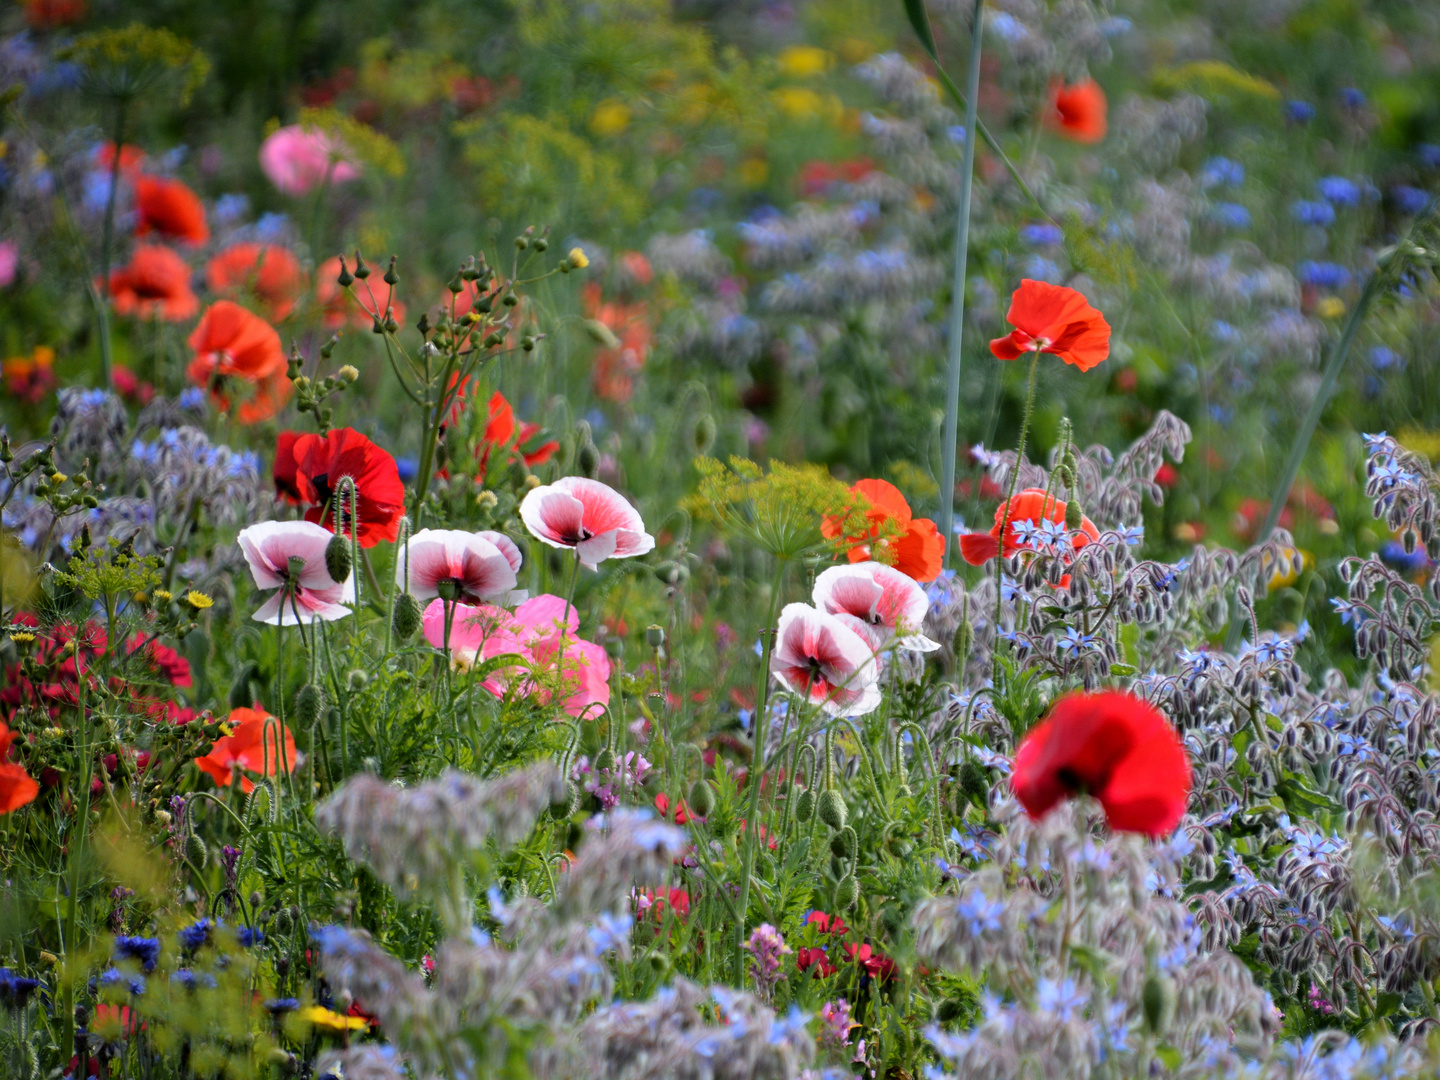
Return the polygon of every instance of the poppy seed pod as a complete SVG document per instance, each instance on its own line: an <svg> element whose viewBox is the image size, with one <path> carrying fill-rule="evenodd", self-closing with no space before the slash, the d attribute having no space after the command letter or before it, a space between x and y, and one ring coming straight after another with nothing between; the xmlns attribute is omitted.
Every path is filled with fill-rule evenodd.
<svg viewBox="0 0 1440 1080"><path fill-rule="evenodd" d="M616 756L611 748L607 747L598 752L594 762L594 769L598 772L609 772L614 769L616 762Z"/></svg>
<svg viewBox="0 0 1440 1080"><path fill-rule="evenodd" d="M663 647L665 640L665 633L664 628L656 624L650 624L645 631L645 638L647 646L653 650L657 650Z"/></svg>
<svg viewBox="0 0 1440 1080"><path fill-rule="evenodd" d="M847 808L843 799L839 792L834 789L827 789L818 798L817 810L820 821L834 830L840 830L845 828L848 815Z"/></svg>
<svg viewBox="0 0 1440 1080"><path fill-rule="evenodd" d="M399 595L396 599L392 619L392 630L400 640L408 640L420 627L423 617L423 612L417 599L408 592Z"/></svg>
<svg viewBox="0 0 1440 1080"><path fill-rule="evenodd" d="M708 816L713 812L715 804L714 790L710 784L703 779L698 779L692 786L689 793L689 805L695 815L703 818Z"/></svg>
<svg viewBox="0 0 1440 1080"><path fill-rule="evenodd" d="M717 432L716 424L711 414L705 413L698 418L692 430L691 437L692 447L697 455L707 455L715 443Z"/></svg>
<svg viewBox="0 0 1440 1080"><path fill-rule="evenodd" d="M325 564L332 580L337 583L343 583L350 578L352 567L352 556L349 539L337 533L328 543L325 552Z"/></svg>
<svg viewBox="0 0 1440 1080"><path fill-rule="evenodd" d="M853 873L847 873L837 884L835 892L835 910L851 910L858 902L860 892L858 882Z"/></svg>
<svg viewBox="0 0 1440 1080"><path fill-rule="evenodd" d="M317 722L326 705L324 690L321 686L306 682L297 692L294 705L297 722L309 726Z"/></svg>
<svg viewBox="0 0 1440 1080"><path fill-rule="evenodd" d="M958 779L960 791L977 805L983 807L988 803L990 788L987 770L972 758L967 758L961 765Z"/></svg>

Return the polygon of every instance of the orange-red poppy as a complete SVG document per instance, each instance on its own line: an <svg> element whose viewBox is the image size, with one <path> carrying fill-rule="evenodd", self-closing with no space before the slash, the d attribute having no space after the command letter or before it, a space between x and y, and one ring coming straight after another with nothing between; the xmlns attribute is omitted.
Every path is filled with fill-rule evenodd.
<svg viewBox="0 0 1440 1080"><path fill-rule="evenodd" d="M7 392L25 402L35 404L41 401L57 383L53 368L55 353L49 346L36 346L29 356L19 355L5 359L0 365L0 371Z"/></svg>
<svg viewBox="0 0 1440 1080"><path fill-rule="evenodd" d="M647 316L647 305L643 302L628 305L603 301L599 283L591 281L582 289L582 299L588 315L611 331L618 339L618 345L597 350L592 371L592 383L597 394L603 398L618 402L628 401L634 390L634 376L644 367L651 342L651 332Z"/></svg>
<svg viewBox="0 0 1440 1080"><path fill-rule="evenodd" d="M1074 289L1024 278L1014 294L1006 320L1016 328L1010 335L990 341L991 352L1001 360L1013 360L1030 351L1050 353L1083 371L1089 371L1109 356L1111 328L1101 313L1090 305L1083 295Z"/></svg>
<svg viewBox="0 0 1440 1080"><path fill-rule="evenodd" d="M933 520L914 517L907 501L895 486L880 479L865 479L854 485L850 491L863 497L869 504L867 518L872 524L867 535L844 537L844 543L849 545L848 558L851 563L874 561L889 564L918 582L935 580L941 570L945 547L944 541ZM827 517L822 523L822 534L828 539L839 538L841 525L838 519Z"/></svg>
<svg viewBox="0 0 1440 1080"><path fill-rule="evenodd" d="M323 312L323 321L327 328L338 329L348 324L359 329L370 329L376 317L383 319L386 313L383 306L390 294L390 287L376 277L356 282L350 290L342 289L338 283L342 262L339 256L324 261L316 271L316 299ZM397 323L404 323L406 306L396 298L391 298L389 303Z"/></svg>
<svg viewBox="0 0 1440 1080"><path fill-rule="evenodd" d="M1002 521L1005 525L1004 555L1008 557L1017 551L1031 546L1022 542L1017 527L1022 521L1037 524L1044 520L1063 526L1068 504L1048 494L1042 488L1027 488L1015 494L1009 501L1008 515L1003 502L997 507L992 528L987 532L962 535L959 540L962 557L972 565L980 565L999 554ZM1081 527L1069 534L1072 548L1078 550L1099 539L1099 531L1090 519L1082 515Z"/></svg>
<svg viewBox="0 0 1440 1080"><path fill-rule="evenodd" d="M135 200L138 217L135 233L142 236L154 232L164 237L194 244L204 243L210 238L203 205L194 191L180 181L161 177L141 176L135 180Z"/></svg>
<svg viewBox="0 0 1440 1080"><path fill-rule="evenodd" d="M137 172L147 157L142 149L132 144L123 144L120 149L120 170L123 175L132 176ZM108 172L114 164L115 146L114 141L106 141L95 151L95 163L98 169Z"/></svg>
<svg viewBox="0 0 1440 1080"><path fill-rule="evenodd" d="M199 311L200 301L191 288L191 270L183 258L172 249L161 245L142 245L136 247L128 264L110 273L109 291L116 314L181 322L191 318Z"/></svg>
<svg viewBox="0 0 1440 1080"><path fill-rule="evenodd" d="M207 283L212 291L222 295L233 296L248 292L262 302L271 321L278 322L288 317L305 288L301 267L294 254L283 246L246 242L230 246L212 258L206 268Z"/></svg>
<svg viewBox="0 0 1440 1080"><path fill-rule="evenodd" d="M25 0L25 20L33 28L39 30L52 29L75 23L84 18L87 8L86 0Z"/></svg>
<svg viewBox="0 0 1440 1080"><path fill-rule="evenodd" d="M0 720L0 814L10 813L34 800L40 790L37 781L30 777L22 765L8 761L11 744L15 737L4 722Z"/></svg>
<svg viewBox="0 0 1440 1080"><path fill-rule="evenodd" d="M222 787L229 787L239 766L242 792L248 793L254 790L255 784L246 774L273 777L280 775L282 762L286 772L293 772L296 766L297 750L293 735L275 718L263 710L240 707L232 710L226 721L235 726L230 734L216 740L207 754L194 759L196 765Z"/></svg>
<svg viewBox="0 0 1440 1080"><path fill-rule="evenodd" d="M188 340L196 354L188 369L188 376L195 385L209 389L218 407L227 411L230 405L226 382L231 379L243 380L253 388L252 396L240 405L237 414L243 423L254 423L274 415L288 398L291 387L286 375L286 362L278 333L263 319L231 301L221 299L208 308Z"/></svg>
<svg viewBox="0 0 1440 1080"><path fill-rule="evenodd" d="M1070 86L1056 81L1050 85L1050 106L1045 118L1046 125L1072 140L1086 144L1102 141L1107 132L1107 101L1103 90L1095 80L1089 78Z"/></svg>

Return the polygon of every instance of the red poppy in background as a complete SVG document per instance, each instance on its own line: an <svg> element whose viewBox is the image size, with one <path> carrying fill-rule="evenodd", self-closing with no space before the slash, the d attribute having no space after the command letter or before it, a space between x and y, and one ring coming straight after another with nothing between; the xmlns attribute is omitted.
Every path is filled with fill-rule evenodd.
<svg viewBox="0 0 1440 1080"><path fill-rule="evenodd" d="M148 176L141 176L135 179L135 201L138 218L135 230L136 235L142 236L153 232L167 238L193 244L203 244L210 238L203 203L188 186L178 180Z"/></svg>
<svg viewBox="0 0 1440 1080"><path fill-rule="evenodd" d="M25 18L28 25L36 30L48 30L75 23L84 18L87 8L85 0L24 0Z"/></svg>
<svg viewBox="0 0 1440 1080"><path fill-rule="evenodd" d="M1014 360L1031 351L1050 353L1083 371L1088 371L1106 359L1109 354L1111 328L1101 313L1090 305L1083 295L1074 289L1024 278L1014 294L1005 319L1017 329L1007 336L991 340L991 352L1000 360Z"/></svg>
<svg viewBox="0 0 1440 1080"><path fill-rule="evenodd" d="M191 269L183 258L172 249L161 245L142 245L135 247L129 263L111 273L108 291L116 314L176 322L187 321L199 311L200 301L191 288Z"/></svg>
<svg viewBox="0 0 1440 1080"><path fill-rule="evenodd" d="M826 978L836 973L837 969L834 964L830 962L826 950L819 947L803 947L796 950L796 964L798 970L803 971L814 968L813 978Z"/></svg>
<svg viewBox="0 0 1440 1080"><path fill-rule="evenodd" d="M1072 693L1057 699L1046 719L1028 733L1015 754L1011 789L1032 818L1039 820L1061 801L1083 792L1100 800L1111 829L1162 837L1176 827L1187 809L1192 780L1190 759L1177 733L1160 711L1145 700L1120 690L1094 693Z"/></svg>
<svg viewBox="0 0 1440 1080"><path fill-rule="evenodd" d="M226 721L234 726L232 733L217 740L206 755L194 759L196 765L222 787L230 787L236 766L240 768L241 788L247 794L254 790L255 784L245 773L273 777L280 775L283 760L286 772L293 772L297 763L297 750L292 733L270 714L262 710L241 707L232 710Z"/></svg>
<svg viewBox="0 0 1440 1080"><path fill-rule="evenodd" d="M872 526L867 536L844 537L844 542L849 545L848 558L851 563L875 561L889 564L919 582L933 581L940 573L944 552L944 541L932 519L914 518L908 502L895 486L883 480L865 479L852 486L851 491L865 498L870 505L866 515ZM839 538L841 525L838 519L827 517L822 523L822 534L828 539Z"/></svg>
<svg viewBox="0 0 1440 1080"><path fill-rule="evenodd" d="M527 467L546 463L559 449L558 441L551 439L535 444L533 438L543 432L541 426L527 421L516 421L511 403L497 390L491 397L488 404L488 418L483 437L475 451L479 461L477 482L483 482L489 465L492 452L508 451L506 461L513 460L517 453Z"/></svg>
<svg viewBox="0 0 1440 1080"><path fill-rule="evenodd" d="M683 798L676 800L674 814L670 813L671 801L667 793L661 792L655 796L654 804L663 819L672 820L678 825L683 825L692 820L692 815Z"/></svg>
<svg viewBox="0 0 1440 1080"><path fill-rule="evenodd" d="M350 477L355 485L358 505L353 512L346 507L341 530L350 535L349 518L358 517L357 538L360 546L368 548L382 541L396 541L404 508L404 490L394 458L353 428L334 429L326 436L285 432L279 436L273 473L277 491L292 502L308 505L304 518L335 531L336 518L341 516L341 507L331 504L342 477Z"/></svg>
<svg viewBox="0 0 1440 1080"><path fill-rule="evenodd" d="M875 952L869 944L848 943L844 946L844 950L851 961L856 963L873 978L883 981L893 976L897 966L892 959L882 953Z"/></svg>
<svg viewBox="0 0 1440 1080"><path fill-rule="evenodd" d="M55 351L48 346L35 346L30 355L11 356L0 363L0 374L3 378L5 389L11 395L27 403L37 404L57 385L54 370Z"/></svg>
<svg viewBox="0 0 1440 1080"><path fill-rule="evenodd" d="M1007 558L1022 548L1030 549L1030 545L1021 542L1017 528L1020 522L1039 523L1045 519L1059 525L1064 523L1068 503L1057 499L1040 488L1029 488L1017 493L1009 502L1008 515L1005 502L997 508L990 532L965 534L959 539L962 557L971 565L980 565L999 554L1002 521L1006 531L1004 554ZM1077 550L1100 538L1098 529L1090 519L1082 515L1081 527L1069 534L1072 547Z"/></svg>
<svg viewBox="0 0 1440 1080"><path fill-rule="evenodd" d="M140 168L146 157L144 151L132 144L123 144L120 149L120 172L127 176L133 176ZM115 146L114 141L105 141L95 152L95 165L98 169L108 172L114 164Z"/></svg>
<svg viewBox="0 0 1440 1080"><path fill-rule="evenodd" d="M8 761L11 745L15 737L4 722L0 720L0 814L8 814L33 801L39 792L39 783L29 776L22 765Z"/></svg>
<svg viewBox="0 0 1440 1080"><path fill-rule="evenodd" d="M226 382L233 379L248 384L253 392L239 407L237 414L243 423L255 423L275 415L289 395L292 386L286 376L286 362L278 333L267 321L231 301L221 299L208 308L188 340L196 354L186 372L195 385L208 389L219 408L227 411L231 404Z"/></svg>
<svg viewBox="0 0 1440 1080"><path fill-rule="evenodd" d="M316 299L323 312L323 322L327 328L338 329L348 324L358 329L371 329L376 317L383 319L386 313L384 306L391 294L390 287L377 278L358 281L349 290L340 288L338 280L343 261L337 256L324 261L316 271ZM403 323L406 315L406 306L396 298L390 297L389 304L397 323Z"/></svg>
<svg viewBox="0 0 1440 1080"><path fill-rule="evenodd" d="M250 242L231 245L212 258L206 268L207 284L214 293L233 296L249 292L263 303L272 322L283 321L293 310L297 299L304 292L305 284L300 265L294 254L284 247Z"/></svg>
<svg viewBox="0 0 1440 1080"><path fill-rule="evenodd" d="M1072 86L1055 81L1050 88L1050 108L1044 117L1046 126L1075 141L1088 144L1102 141L1107 132L1107 101L1103 90L1095 80L1088 78Z"/></svg>
<svg viewBox="0 0 1440 1080"><path fill-rule="evenodd" d="M850 928L844 923L843 918L839 915L832 916L822 911L817 910L809 913L806 920L807 925L814 925L822 933L828 933L836 935L842 935L848 932Z"/></svg>
<svg viewBox="0 0 1440 1080"><path fill-rule="evenodd" d="M618 340L618 344L596 350L592 372L592 383L597 394L605 399L618 402L627 402L633 393L635 377L645 364L651 342L646 303L624 304L603 301L599 282L590 281L582 289L583 304L590 318L606 327Z"/></svg>
<svg viewBox="0 0 1440 1080"><path fill-rule="evenodd" d="M143 405L148 404L154 397L154 387L148 382L142 380L129 369L117 364L112 370L112 387L126 401Z"/></svg>

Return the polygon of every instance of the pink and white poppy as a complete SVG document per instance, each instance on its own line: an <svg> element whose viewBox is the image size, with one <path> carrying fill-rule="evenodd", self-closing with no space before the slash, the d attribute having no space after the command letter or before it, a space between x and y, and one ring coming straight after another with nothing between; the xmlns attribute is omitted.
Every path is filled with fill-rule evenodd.
<svg viewBox="0 0 1440 1080"><path fill-rule="evenodd" d="M308 130L299 124L278 128L260 146L259 161L263 172L283 194L294 197L302 196L322 183L339 184L357 179L362 172L347 148L322 131Z"/></svg>
<svg viewBox="0 0 1440 1080"><path fill-rule="evenodd" d="M577 637L579 617L572 605L566 618L566 600L548 593L524 602L512 613L491 605L454 605L449 641L453 665L465 669L487 660L513 656L517 662L494 669L480 685L499 698L511 688L549 704L557 687L564 696L563 708L571 717L594 716L609 704L610 662L602 647ZM422 621L426 638L435 648L445 648L445 605L437 599L427 607Z"/></svg>
<svg viewBox="0 0 1440 1080"><path fill-rule="evenodd" d="M424 529L414 534L396 558L396 584L422 601L446 594L444 598L472 603L503 600L510 595L517 582L516 569L509 556L485 536L460 530Z"/></svg>
<svg viewBox="0 0 1440 1080"><path fill-rule="evenodd" d="M512 570L518 575L522 565L523 560L521 551L515 541L505 534L494 530L480 530L473 535L490 542L502 553L510 564Z"/></svg>
<svg viewBox="0 0 1440 1080"><path fill-rule="evenodd" d="M353 574L343 583L334 582L327 568L325 552L334 535L318 524L305 521L265 521L241 530L237 539L256 585L261 589L279 589L251 617L270 626L336 620L352 615L352 610L344 605L355 599Z"/></svg>
<svg viewBox="0 0 1440 1080"><path fill-rule="evenodd" d="M574 549L583 565L593 570L606 558L624 558L642 555L655 548L654 538L646 532L641 516L618 492L598 481L572 476L532 489L521 503L520 514L528 530L541 541L554 547Z"/></svg>
<svg viewBox="0 0 1440 1080"><path fill-rule="evenodd" d="M870 643L838 617L804 604L792 603L783 608L778 624L775 647L771 655L770 669L775 678L788 689L818 705L829 715L863 715L874 710L880 703L877 661Z"/></svg>
<svg viewBox="0 0 1440 1080"><path fill-rule="evenodd" d="M879 650L892 644L909 651L929 652L939 648L939 644L919 632L930 603L925 591L914 579L890 566L872 561L832 567L822 572L814 584L813 597L816 607L832 615L850 615L864 623L872 632L866 635Z"/></svg>

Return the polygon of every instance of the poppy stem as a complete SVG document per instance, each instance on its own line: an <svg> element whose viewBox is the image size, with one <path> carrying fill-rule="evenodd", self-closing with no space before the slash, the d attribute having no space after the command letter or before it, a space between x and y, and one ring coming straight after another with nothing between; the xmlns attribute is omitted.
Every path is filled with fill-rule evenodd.
<svg viewBox="0 0 1440 1080"><path fill-rule="evenodd" d="M973 181L978 92L981 56L983 0L975 0L971 28L971 45L967 95L965 101L965 139L959 198L948 346L948 365L942 450L942 475L939 512L939 529L944 542L943 559L950 563L954 541L953 519L958 431L958 418L971 201Z"/></svg>
<svg viewBox="0 0 1440 1080"><path fill-rule="evenodd" d="M1030 422L1032 416L1040 351L1034 351L1028 379L1028 388L1014 467L1011 472L1009 487L1003 509L1000 525L999 539L1000 549L997 553L996 586L997 590L994 631L996 636L992 656L992 677L1000 650L1000 638L1006 539L1008 534L1011 506L1023 461Z"/></svg>

